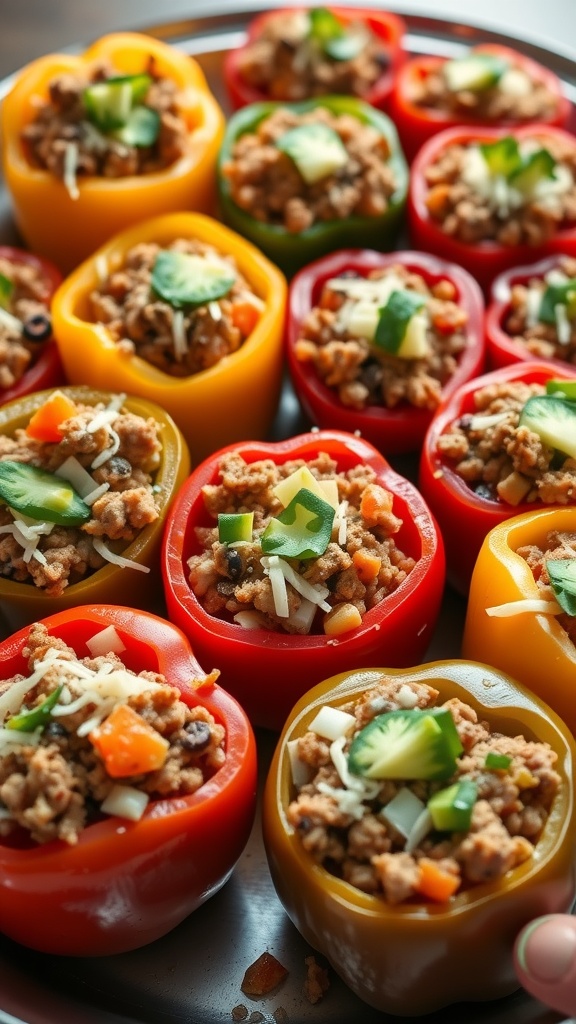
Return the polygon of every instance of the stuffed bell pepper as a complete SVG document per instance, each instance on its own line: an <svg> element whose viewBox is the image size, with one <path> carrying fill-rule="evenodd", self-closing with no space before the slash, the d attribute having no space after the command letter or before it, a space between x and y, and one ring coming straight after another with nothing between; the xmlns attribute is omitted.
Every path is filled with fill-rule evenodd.
<svg viewBox="0 0 576 1024"><path fill-rule="evenodd" d="M171 414L185 436L195 463L222 446L245 437L265 437L276 412L282 377L282 344L286 283L281 273L251 244L211 218L199 214L182 212L146 221L114 237L67 278L55 297L53 313L55 332L68 380L98 387L112 387L151 399Z"/></svg>
<svg viewBox="0 0 576 1024"><path fill-rule="evenodd" d="M254 737L244 712L216 682L218 671L203 672L180 630L155 615L122 607L96 604L62 611L21 630L0 644L2 679L0 692L0 931L17 942L42 952L72 956L103 956L135 949L163 936L214 894L227 880L248 839L255 809L256 765Z"/></svg>
<svg viewBox="0 0 576 1024"><path fill-rule="evenodd" d="M475 561L485 537L492 528L521 513L548 506L576 506L576 374L556 370L549 364L534 362L515 363L480 377L459 388L436 414L426 435L420 461L419 486L438 523L446 545L448 579L461 593L467 593Z"/></svg>
<svg viewBox="0 0 576 1024"><path fill-rule="evenodd" d="M395 75L406 58L403 46L405 24L398 15L377 9L312 7L270 10L255 16L249 24L247 38L241 45L226 54L223 67L224 82L233 107L238 108L251 103L269 100L295 102L319 95L354 95L382 110L390 94Z"/></svg>
<svg viewBox="0 0 576 1024"><path fill-rule="evenodd" d="M491 301L486 311L486 341L489 364L496 368L518 361L536 359L576 370L576 258L558 254L530 266L517 267L498 276L493 285Z"/></svg>
<svg viewBox="0 0 576 1024"><path fill-rule="evenodd" d="M221 212L225 221L260 248L289 275L318 257L345 246L364 246L386 251L392 247L403 217L409 172L391 119L362 100L340 95L290 104L272 102L251 104L236 113L230 120L219 155L218 180Z"/></svg>
<svg viewBox="0 0 576 1024"><path fill-rule="evenodd" d="M576 735L576 518L573 508L554 508L527 512L498 525L488 534L479 553L472 577L463 643L463 656L479 658L512 675L549 704Z"/></svg>
<svg viewBox="0 0 576 1024"><path fill-rule="evenodd" d="M188 208L211 212L214 200L214 167L224 125L223 114L210 91L201 68L190 56L152 37L136 33L116 33L101 38L80 56L65 54L42 57L23 69L2 104L2 158L6 186L11 196L17 226L28 246L67 272L119 230L152 216Z"/></svg>
<svg viewBox="0 0 576 1024"><path fill-rule="evenodd" d="M574 895L574 742L567 728L541 700L499 671L472 661L439 661L406 670L370 669L342 673L326 680L303 696L288 718L273 759L263 795L263 833L272 878L287 913L306 941L326 956L337 973L361 999L385 1014L423 1015L459 1001L483 1001L499 998L519 987L512 960L513 943L521 927L540 914L568 911Z"/></svg>
<svg viewBox="0 0 576 1024"><path fill-rule="evenodd" d="M198 657L219 665L223 685L239 699L255 724L279 730L293 704L309 686L339 668L371 664L386 655L392 664L404 665L425 652L433 631L444 586L443 544L431 515L415 487L391 468L381 454L361 438L335 431L318 431L275 443L246 442L223 449L199 466L180 490L165 531L163 558L164 586L169 616L190 638Z"/></svg>
<svg viewBox="0 0 576 1024"><path fill-rule="evenodd" d="M63 277L54 265L21 249L0 245L0 403L4 403L38 390L55 386L64 382L63 371L57 347L53 337L51 315L51 300Z"/></svg>
<svg viewBox="0 0 576 1024"><path fill-rule="evenodd" d="M405 63L397 72L390 97L389 111L397 126L405 153L411 160L425 141L445 128L467 125L515 128L526 123L535 122L562 127L567 126L571 105L560 80L553 71L512 48L497 43L486 43L471 48L462 55L451 58L440 56L416 56Z"/></svg>
<svg viewBox="0 0 576 1024"><path fill-rule="evenodd" d="M385 454L418 451L436 407L461 384L484 370L483 297L473 277L460 268L423 253L404 251L386 254L365 250L342 250L302 268L290 286L287 337L287 356L294 388L310 420L317 426L360 432L364 438Z"/></svg>
<svg viewBox="0 0 576 1024"><path fill-rule="evenodd" d="M28 623L53 611L95 601L113 600L137 607L155 607L157 603L160 542L168 508L189 470L189 455L183 437L168 414L157 405L139 397L82 387L67 387L54 391L37 392L0 408L0 609L13 627Z"/></svg>
<svg viewBox="0 0 576 1024"><path fill-rule="evenodd" d="M448 129L438 133L421 148L411 168L408 208L409 229L413 246L439 255L467 268L486 291L498 274L512 267L529 263L556 253L576 256L576 137L563 129L545 125L525 125L509 133L504 129L475 127Z"/></svg>

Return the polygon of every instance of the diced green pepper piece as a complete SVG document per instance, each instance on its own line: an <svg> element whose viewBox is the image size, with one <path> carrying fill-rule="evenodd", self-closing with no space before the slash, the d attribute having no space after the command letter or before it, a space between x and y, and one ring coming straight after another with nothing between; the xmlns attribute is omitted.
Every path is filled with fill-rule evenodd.
<svg viewBox="0 0 576 1024"><path fill-rule="evenodd" d="M6 310L10 310L11 299L14 288L13 282L6 276L0 273L0 307Z"/></svg>
<svg viewBox="0 0 576 1024"><path fill-rule="evenodd" d="M24 710L8 719L5 724L5 728L26 732L32 732L39 728L44 728L51 717L52 710L57 703L64 686L60 685L38 706L29 710Z"/></svg>
<svg viewBox="0 0 576 1024"><path fill-rule="evenodd" d="M556 306L562 305L567 307L567 314L570 316L576 316L576 279L571 279L560 284L556 284L548 285L543 295L538 313L538 319L542 322L555 326L557 321L556 318Z"/></svg>
<svg viewBox="0 0 576 1024"><path fill-rule="evenodd" d="M455 772L456 758L463 750L451 712L445 708L427 710L411 709L391 711L376 717L359 732L352 742L349 753L349 768L352 773L374 779L447 779Z"/></svg>
<svg viewBox="0 0 576 1024"><path fill-rule="evenodd" d="M144 73L135 75L121 76L116 76L103 81L94 83L83 90L82 98L88 118L99 130L106 134L122 128L127 122L131 111L144 99L153 80L150 75Z"/></svg>
<svg viewBox="0 0 576 1024"><path fill-rule="evenodd" d="M312 123L296 126L283 133L275 142L276 147L291 159L302 177L307 184L313 184L329 176L348 162L348 153L338 133L327 125L320 123Z"/></svg>
<svg viewBox="0 0 576 1024"><path fill-rule="evenodd" d="M406 290L396 290L391 293L385 306L381 308L374 341L377 346L393 354L399 354L404 339L411 319L426 303L425 298L416 291Z"/></svg>
<svg viewBox="0 0 576 1024"><path fill-rule="evenodd" d="M549 559L545 561L546 567L554 594L558 603L564 612L571 616L576 616L576 557L568 559Z"/></svg>
<svg viewBox="0 0 576 1024"><path fill-rule="evenodd" d="M435 793L428 802L427 806L432 818L434 828L440 831L455 832L467 831L470 827L473 808L477 798L477 786L475 782L469 779L462 779L452 785Z"/></svg>
<svg viewBox="0 0 576 1024"><path fill-rule="evenodd" d="M321 556L325 551L330 541L335 514L334 507L306 488L301 488L279 516L270 520L261 538L262 551L266 554L274 554L282 557L306 559Z"/></svg>
<svg viewBox="0 0 576 1024"><path fill-rule="evenodd" d="M492 143L479 143L479 148L492 176L500 175L508 179L522 166L522 159L517 140L511 136L506 136Z"/></svg>
<svg viewBox="0 0 576 1024"><path fill-rule="evenodd" d="M527 158L523 160L521 166L512 172L509 176L510 184L522 192L528 193L532 191L536 184L545 178L555 178L556 162L547 149L541 149L530 154Z"/></svg>
<svg viewBox="0 0 576 1024"><path fill-rule="evenodd" d="M81 525L91 517L91 508L81 498L68 482L57 475L35 467L29 464L6 460L0 462L0 499L16 511L37 520L51 522L59 525L70 526Z"/></svg>
<svg viewBox="0 0 576 1024"><path fill-rule="evenodd" d="M254 512L230 514L220 513L218 516L218 523L219 539L220 543L231 543L243 541L252 541L252 536Z"/></svg>
<svg viewBox="0 0 576 1024"><path fill-rule="evenodd" d="M507 755L492 751L491 751L486 754L485 761L485 767L492 770L507 770L512 762L512 758Z"/></svg>
<svg viewBox="0 0 576 1024"><path fill-rule="evenodd" d="M546 390L547 394L554 394L558 397L563 397L571 401L576 400L576 381L550 380L546 382Z"/></svg>
<svg viewBox="0 0 576 1024"><path fill-rule="evenodd" d="M213 261L203 256L170 250L161 250L157 255L152 272L151 281L152 290L162 299L175 308L199 306L223 297L230 291L236 280L236 274L233 268L222 262Z"/></svg>
<svg viewBox="0 0 576 1024"><path fill-rule="evenodd" d="M340 37L345 34L345 29L342 23L333 12L324 7L311 8L308 13L309 29L308 37L323 46L327 42Z"/></svg>
<svg viewBox="0 0 576 1024"><path fill-rule="evenodd" d="M160 130L160 116L157 111L145 106L140 106L131 111L124 125L113 133L115 138L124 143L138 148L142 148L154 145L158 138Z"/></svg>
<svg viewBox="0 0 576 1024"><path fill-rule="evenodd" d="M576 458L576 404L555 394L534 396L525 403L519 418L519 426L525 426L538 435L543 443L556 450L562 452L572 458Z"/></svg>

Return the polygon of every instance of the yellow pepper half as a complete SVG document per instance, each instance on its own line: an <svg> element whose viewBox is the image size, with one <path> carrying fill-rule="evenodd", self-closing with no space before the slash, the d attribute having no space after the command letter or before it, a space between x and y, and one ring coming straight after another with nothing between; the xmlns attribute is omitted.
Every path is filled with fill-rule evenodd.
<svg viewBox="0 0 576 1024"><path fill-rule="evenodd" d="M201 67L188 55L147 35L135 33L114 33L101 38L80 56L59 54L42 57L24 68L2 104L1 119L3 169L7 188L11 196L17 226L29 248L38 254L50 259L64 272L69 271L115 233L145 218L182 209L196 209L212 213L215 196L215 164L224 129L224 115L209 89ZM115 178L77 176L78 198L72 198L63 182L47 170L36 168L29 162L20 133L37 115L38 103L47 99L50 80L61 74L78 75L96 62L109 61L117 75L132 75L145 71L151 57L154 63L156 74L175 81L182 99L181 113L189 128L189 141L186 153L165 169L144 175Z"/></svg>
<svg viewBox="0 0 576 1024"><path fill-rule="evenodd" d="M473 572L462 647L462 657L481 660L512 676L549 704L576 735L576 647L554 614L538 612L530 609L530 605L514 607L515 602L531 600L542 601L542 596L527 561L516 551L527 544L545 548L550 531L576 531L576 515L573 509L557 508L526 513L515 517L492 529L487 536L479 553ZM488 614L487 609L495 609L508 604L511 614Z"/></svg>
<svg viewBox="0 0 576 1024"><path fill-rule="evenodd" d="M67 378L71 382L136 394L159 404L173 417L187 440L193 462L198 462L220 447L247 439L264 439L276 412L282 377L282 343L287 286L284 276L253 245L210 217L192 213L178 213L147 221L116 236L73 272L56 292L52 308L53 326ZM171 376L138 356L122 354L105 327L90 319L89 298L91 291L100 283L99 268L105 263L110 273L124 265L126 252L139 243L153 242L163 247L178 238L197 239L234 258L239 271L265 306L258 322L241 347L208 369L186 377Z"/></svg>

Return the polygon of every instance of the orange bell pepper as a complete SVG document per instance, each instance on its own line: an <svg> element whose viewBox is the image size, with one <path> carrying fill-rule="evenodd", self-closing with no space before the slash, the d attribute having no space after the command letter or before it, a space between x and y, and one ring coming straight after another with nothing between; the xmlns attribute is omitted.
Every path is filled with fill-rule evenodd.
<svg viewBox="0 0 576 1024"><path fill-rule="evenodd" d="M55 296L53 306L54 331L68 380L139 395L157 403L173 417L187 440L193 462L197 462L219 448L246 438L261 439L265 437L276 412L282 376L282 339L287 286L283 275L253 245L213 219L196 213L176 213L146 221L114 237L68 277ZM98 269L103 260L111 271L123 266L127 251L139 243L150 242L166 245L178 238L197 239L211 245L223 254L233 256L239 270L264 306L253 330L239 349L211 367L188 377L171 376L140 357L122 354L104 326L91 320L88 303L90 293L100 282Z"/></svg>
<svg viewBox="0 0 576 1024"><path fill-rule="evenodd" d="M44 56L25 67L2 104L1 119L3 169L7 188L11 196L17 225L28 246L67 272L115 233L147 217L182 209L212 210L215 192L214 167L224 128L223 113L210 91L200 66L188 55L147 35L136 33L114 33L101 38L79 56L62 54ZM151 57L158 74L175 82L182 97L181 111L190 131L187 152L167 168L154 173L118 178L78 176L78 198L72 198L62 181L48 171L34 167L27 157L21 138L22 129L36 117L39 101L47 96L50 81L58 74L82 72L95 62L108 61L117 75L132 75L145 70Z"/></svg>
<svg viewBox="0 0 576 1024"><path fill-rule="evenodd" d="M573 508L553 508L524 513L508 520L493 528L487 536L480 550L473 572L462 647L463 656L484 661L513 676L549 704L576 734L576 700L574 682L576 678L576 646L553 614L527 610L504 616L488 614L486 610L505 604L530 599L543 600L527 561L517 553L518 548L528 545L546 546L546 539L550 531L575 531L576 516Z"/></svg>

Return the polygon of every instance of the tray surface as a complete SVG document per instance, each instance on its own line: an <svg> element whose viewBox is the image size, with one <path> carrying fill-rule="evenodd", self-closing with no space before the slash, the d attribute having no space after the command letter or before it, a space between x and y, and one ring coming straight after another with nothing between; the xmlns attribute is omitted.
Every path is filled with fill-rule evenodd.
<svg viewBox="0 0 576 1024"><path fill-rule="evenodd" d="M53 957L26 950L0 936L0 1024L176 1024L219 1024L233 1019L232 1010L242 1003L247 1009L246 1024L346 1024L359 1019L365 1024L393 1024L405 1019L379 1013L362 1002L330 970L330 989L322 1001L314 1006L304 997L305 958L313 952L289 921L278 900L269 875L257 817L249 843L232 876L222 890L166 937L136 952L105 958L84 959ZM468 45L487 40L512 45L552 68L562 79L570 99L576 106L576 66L570 54L553 53L534 42L512 38L499 32L401 12L408 25L408 47L412 53L436 53L454 57ZM247 23L263 5L256 1L237 12L148 27L149 33L178 46L198 59L218 100L227 108L220 72L225 51L241 43ZM506 999L485 1004L461 1004L414 1021L439 1024L554 1024L560 1017L520 991ZM439 620L426 660L458 657L465 612L464 602L448 588ZM246 968L266 949L276 956L290 972L285 982L267 998L249 999L239 989ZM273 438L293 435L308 427L292 391L286 384L273 431ZM19 244L5 192L0 191L0 244ZM275 745L276 735L259 729L257 736L262 784ZM389 459L398 471L415 480L417 465L415 458ZM0 100L10 86L10 78L0 82Z"/></svg>

